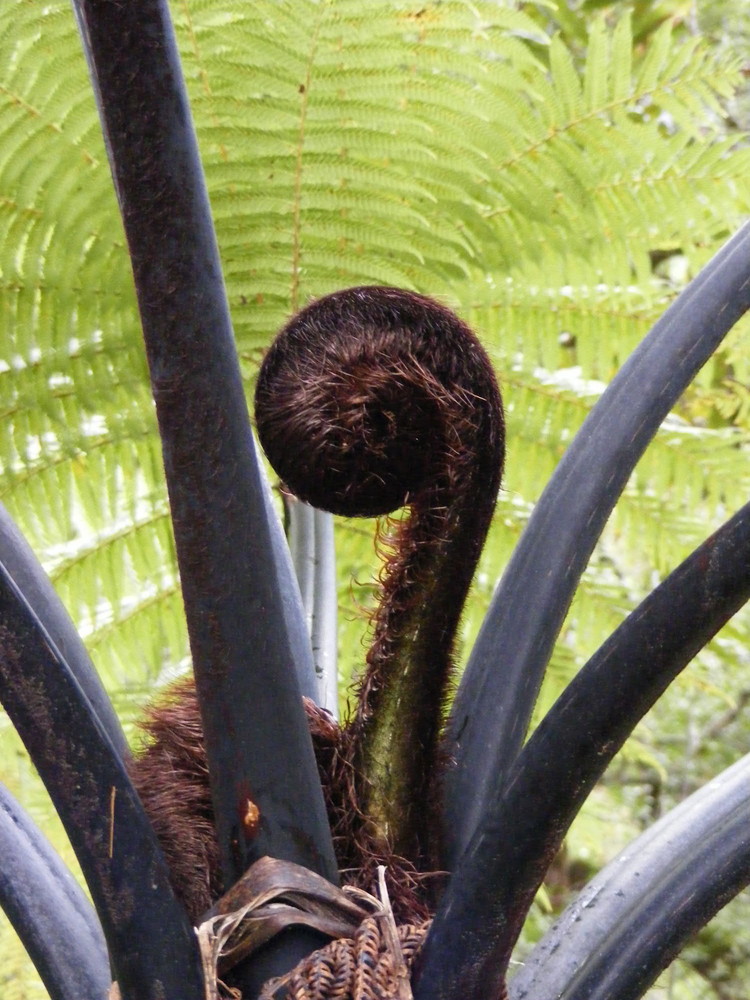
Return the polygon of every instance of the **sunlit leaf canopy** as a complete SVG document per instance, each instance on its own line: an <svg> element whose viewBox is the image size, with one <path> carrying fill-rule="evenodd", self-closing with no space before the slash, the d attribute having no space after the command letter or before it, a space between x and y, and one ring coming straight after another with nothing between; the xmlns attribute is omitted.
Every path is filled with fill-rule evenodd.
<svg viewBox="0 0 750 1000"><path fill-rule="evenodd" d="M671 282L654 276L653 254L675 252L688 273L724 238L747 205L747 151L722 132L721 101L736 83L738 68L665 24L634 59L630 19L592 21L585 64L579 66L560 37L549 38L530 10L486 4L315 3L232 5L206 1L173 6L216 222L238 345L250 389L259 354L287 315L311 297L350 284L381 281L416 288L451 302L474 323L498 364L510 417L508 471L495 534L467 624L470 630L540 488L605 382L674 292ZM187 653L159 452L127 256L87 74L68 4L14 3L1 16L3 66L0 218L3 222L0 448L2 497L44 560L110 684L131 684L185 661ZM667 569L717 510L746 492L747 476L726 411L704 414L694 400L663 434L644 462L616 520L615 557L604 549L587 580L574 623L588 642L627 605L620 552L635 556L633 569ZM371 561L370 531L342 524L342 596L348 605L351 572L366 585ZM358 661L362 623L355 611L343 653L345 665ZM745 360L737 348L720 359L736 378Z"/></svg>
<svg viewBox="0 0 750 1000"><path fill-rule="evenodd" d="M284 319L313 296L356 283L392 283L421 290L453 305L475 326L497 364L510 420L507 474L493 533L464 624L468 643L534 500L603 386L688 276L719 246L747 212L749 156L742 134L725 129L724 103L740 80L740 64L667 21L634 45L631 18L591 17L584 59L532 4L376 2L264 2L245 4L199 0L172 5L218 233L237 342L249 395L260 354ZM158 443L127 255L92 94L69 4L12 2L0 12L0 273L0 496L40 554L112 690L145 686L185 665L188 655ZM674 564L709 527L746 497L750 473L744 455L748 354L738 332L702 377L644 458L585 579L553 666L567 673L621 617L639 591ZM373 573L372 525L350 522L339 525L342 665L348 671L362 659L363 616Z"/></svg>

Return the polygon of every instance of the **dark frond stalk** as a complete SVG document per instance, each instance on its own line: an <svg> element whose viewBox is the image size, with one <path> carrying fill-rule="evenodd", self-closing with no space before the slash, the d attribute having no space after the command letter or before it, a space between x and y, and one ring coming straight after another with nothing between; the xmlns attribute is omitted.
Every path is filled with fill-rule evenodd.
<svg viewBox="0 0 750 1000"><path fill-rule="evenodd" d="M335 882L339 876L300 693L315 693L311 651L288 553L254 449L202 169L166 0L119 3L111 0L73 0L96 92L131 258L160 432L190 644L200 704L224 887L231 886L252 862L265 855L296 862ZM295 926L233 973L233 982L250 997L269 976L282 974L320 943L320 937ZM250 804L261 813L254 823L246 822Z"/></svg>
<svg viewBox="0 0 750 1000"><path fill-rule="evenodd" d="M490 791L510 768L523 742L544 671L573 594L598 537L637 460L676 400L737 320L750 306L750 223L741 229L678 297L625 364L599 400L560 463L538 503L498 587L464 673L453 707L446 751L457 764L447 773L444 827L445 867L453 871L478 825Z"/></svg>
<svg viewBox="0 0 750 1000"><path fill-rule="evenodd" d="M194 668L201 706L223 875L227 887L256 859L268 855L300 863L335 881L337 872L298 681L314 683L311 655L289 559L254 449L201 166L166 0L114 3L107 0L76 0L130 251L158 419ZM250 798L261 811L260 822L250 827L242 822Z"/></svg>
<svg viewBox="0 0 750 1000"><path fill-rule="evenodd" d="M0 503L0 560L10 575L68 665L88 698L111 742L122 758L126 760L130 754L120 722L80 636L41 564L5 508Z"/></svg>
<svg viewBox="0 0 750 1000"><path fill-rule="evenodd" d="M750 882L750 754L711 781L654 824L593 879L534 950L509 985L510 1000L537 1000L549 997L565 1000L638 1000L696 932Z"/></svg>
<svg viewBox="0 0 750 1000"><path fill-rule="evenodd" d="M490 1000L504 981L511 952L535 894L570 825L594 785L635 726L681 670L750 597L750 503L706 541L639 605L583 668L554 705L509 770L507 780L491 785L480 825L449 884L424 948L424 966L415 997L433 1000Z"/></svg>
<svg viewBox="0 0 750 1000"><path fill-rule="evenodd" d="M357 785L356 800L367 816L374 839L419 866L424 863L435 840L434 790L431 785L440 753L439 738L457 624L494 507L502 469L504 443L501 403L490 363L472 332L449 310L423 296L394 288L362 287L335 293L308 306L283 329L263 363L256 394L256 416L261 443L282 480L300 499L342 515L380 515L407 505L408 513L387 542L381 594L355 716L347 730L348 752Z"/></svg>
<svg viewBox="0 0 750 1000"><path fill-rule="evenodd" d="M4 567L0 568L0 697L48 791L73 846L97 910L123 1000L202 1000L205 992L195 936L184 911L172 892L168 870L152 827L118 756L78 683Z"/></svg>
<svg viewBox="0 0 750 1000"><path fill-rule="evenodd" d="M105 942L94 910L77 882L50 844L6 788L0 784L0 904L34 964L52 1000L79 1000L83 997L105 998L111 984L111 974Z"/></svg>

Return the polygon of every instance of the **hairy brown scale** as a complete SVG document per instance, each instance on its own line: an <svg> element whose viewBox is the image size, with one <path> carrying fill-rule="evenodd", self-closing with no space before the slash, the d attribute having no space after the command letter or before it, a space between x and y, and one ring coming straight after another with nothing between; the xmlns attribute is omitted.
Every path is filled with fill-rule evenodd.
<svg viewBox="0 0 750 1000"><path fill-rule="evenodd" d="M342 731L311 704L308 713L340 865L352 870L351 879L364 878L378 859L400 860L404 876L434 867L436 854L435 819L439 795L440 735L459 618L493 512L503 465L504 429L501 402L490 363L474 334L448 309L421 295L392 288L362 287L335 293L304 308L280 333L264 360L256 390L256 421L262 445L280 478L298 498L345 516L385 514L406 505L410 514L388 528L380 600L373 617L372 642L360 680L354 714ZM179 855L194 851L192 838L185 836L191 810L210 823L211 814L197 702L193 690L183 685L166 708L152 710L148 727L155 742L135 766L135 778L149 812L170 813L181 797L170 786L188 789L178 815L157 822L180 893L185 896L184 882L195 881L210 899L218 892L214 843L208 852L201 846L188 861ZM189 724L189 741L177 722L181 710ZM206 832L202 824L194 839L202 841Z"/></svg>

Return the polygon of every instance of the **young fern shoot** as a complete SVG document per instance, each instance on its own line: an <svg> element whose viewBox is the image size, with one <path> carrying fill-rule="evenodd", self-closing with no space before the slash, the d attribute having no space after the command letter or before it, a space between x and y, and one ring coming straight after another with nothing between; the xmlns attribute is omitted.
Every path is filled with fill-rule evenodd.
<svg viewBox="0 0 750 1000"><path fill-rule="evenodd" d="M473 332L449 310L424 296L394 288L358 287L330 295L303 309L282 331L265 358L255 394L258 435L272 465L291 491L312 505L346 516L382 516L406 505L410 516L398 522L388 544L379 605L374 615L373 636L353 717L347 729L346 754L354 775L357 804L367 818L372 841L422 867L434 863L435 803L443 714L452 671L455 633L496 502L503 462L504 428L501 402L491 364Z"/></svg>

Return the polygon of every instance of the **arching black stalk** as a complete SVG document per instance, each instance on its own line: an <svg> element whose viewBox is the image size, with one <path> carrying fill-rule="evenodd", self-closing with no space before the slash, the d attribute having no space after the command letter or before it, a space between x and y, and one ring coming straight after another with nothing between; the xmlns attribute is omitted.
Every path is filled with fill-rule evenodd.
<svg viewBox="0 0 750 1000"><path fill-rule="evenodd" d="M185 913L172 892L168 870L151 827L118 755L83 691L4 567L0 569L0 699L40 774L71 841L94 900L123 1000L199 1000L205 993L196 940Z"/></svg>
<svg viewBox="0 0 750 1000"><path fill-rule="evenodd" d="M250 862L267 853L303 864L335 881L335 863L299 692L299 680L313 679L312 659L300 608L295 606L293 576L277 520L269 504L254 450L204 180L166 0L142 0L136 5L98 0L74 0L96 92L130 252L159 427L196 682L200 693L223 873L227 885L240 876ZM240 821L250 795L263 814L253 836Z"/></svg>
<svg viewBox="0 0 750 1000"><path fill-rule="evenodd" d="M315 679L312 658L288 554L255 455L205 184L167 0L121 3L110 0L73 0L97 98L130 254L160 432L188 630L200 702L224 885L231 885L252 861L266 854L303 864L332 881L337 879L335 857L300 694ZM236 971L240 987L250 993L260 985L251 976L283 974L318 943L307 931L293 928L265 950L276 956L261 970L259 955ZM254 824L245 822L250 800L261 815Z"/></svg>
<svg viewBox="0 0 750 1000"><path fill-rule="evenodd" d="M528 957L510 984L509 1000L536 1000L540 997L573 1000L639 1000L661 972L695 933L750 881L750 755L745 756L660 819L603 869L585 888Z"/></svg>
<svg viewBox="0 0 750 1000"><path fill-rule="evenodd" d="M51 1000L79 1000L83 997L105 998L111 984L110 966L102 931L92 906L72 874L38 828L4 786L0 786L0 907L4 910L35 966Z"/></svg>
<svg viewBox="0 0 750 1000"><path fill-rule="evenodd" d="M130 754L120 722L82 640L43 567L4 506L0 503L0 560L64 658L86 695L114 747L123 759L127 760Z"/></svg>
<svg viewBox="0 0 750 1000"><path fill-rule="evenodd" d="M499 994L514 945L535 894L569 826L594 785L640 719L693 657L750 597L750 503L690 555L614 632L563 692L510 769L507 781L491 788L482 821L449 884L424 948L424 967L415 995L417 1000L449 1000L460 995L468 1000L487 1000Z"/></svg>

